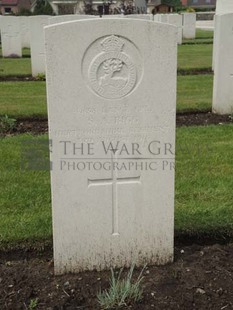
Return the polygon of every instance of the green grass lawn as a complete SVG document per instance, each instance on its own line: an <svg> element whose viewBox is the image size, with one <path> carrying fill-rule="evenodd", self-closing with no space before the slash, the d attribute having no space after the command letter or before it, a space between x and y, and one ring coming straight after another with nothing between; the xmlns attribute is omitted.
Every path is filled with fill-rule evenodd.
<svg viewBox="0 0 233 310"><path fill-rule="evenodd" d="M214 35L214 31L209 31L200 29L196 29L196 39L213 39Z"/></svg>
<svg viewBox="0 0 233 310"><path fill-rule="evenodd" d="M183 45L179 46L178 51L178 68L183 69L205 68L211 68L212 66L212 53L213 45L211 44L195 44L191 45Z"/></svg>
<svg viewBox="0 0 233 310"><path fill-rule="evenodd" d="M233 123L232 125L201 127L185 127L177 129L176 184L176 200L175 225L176 233L221 235L222 233L233 235L233 177L233 141L232 137ZM29 242L33 247L34 241L51 239L52 232L51 223L50 182L48 171L21 171L20 167L21 159L21 148L25 139L31 139L35 142L48 139L46 135L35 137L27 135L8 137L0 140L0 182L2 190L0 197L1 216L0 221L0 248L7 246L16 246L20 241Z"/></svg>
<svg viewBox="0 0 233 310"><path fill-rule="evenodd" d="M177 129L177 147L176 170L176 230L192 233L198 232L198 234L211 232L215 234L230 232L233 236L233 193L232 189L233 183L233 135L232 137L233 123L232 125L203 127L190 127Z"/></svg>
<svg viewBox="0 0 233 310"><path fill-rule="evenodd" d="M13 117L23 117L36 116L47 117L46 95L46 91L45 82L0 82L0 115L6 114Z"/></svg>
<svg viewBox="0 0 233 310"><path fill-rule="evenodd" d="M177 112L192 111L202 111L211 110L212 104L213 82L213 75L195 75L191 76L178 76L177 95Z"/></svg>
<svg viewBox="0 0 233 310"><path fill-rule="evenodd" d="M0 82L0 115L6 115L17 118L37 116L42 117L47 117L45 82ZM195 76L178 76L177 111L207 110L211 110L213 75L197 75Z"/></svg>
<svg viewBox="0 0 233 310"><path fill-rule="evenodd" d="M186 45L182 45L178 47L178 68L181 69L208 68L211 68L212 64L212 44L188 44ZM0 58L0 77L7 76L20 76L31 75L31 62L30 58L13 59L7 58Z"/></svg>
<svg viewBox="0 0 233 310"><path fill-rule="evenodd" d="M50 198L50 191L49 172L43 171L39 172L29 171L20 171L21 155L21 149L22 141L27 139L27 134L15 137L0 140L0 185L2 189L0 197L1 218L0 221L0 244L10 241L17 243L17 240L25 240L30 239L35 241L37 238L41 240L51 236L51 221ZM48 139L46 136L32 138L36 140Z"/></svg>
<svg viewBox="0 0 233 310"><path fill-rule="evenodd" d="M11 59L13 58L0 58L0 77L7 76L20 76L31 75L31 59L29 58L20 58L22 59L17 58Z"/></svg>

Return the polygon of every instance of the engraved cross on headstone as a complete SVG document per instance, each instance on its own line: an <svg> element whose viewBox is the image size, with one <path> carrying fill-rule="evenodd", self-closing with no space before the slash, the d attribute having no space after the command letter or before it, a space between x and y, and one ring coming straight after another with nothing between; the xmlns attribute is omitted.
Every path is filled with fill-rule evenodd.
<svg viewBox="0 0 233 310"><path fill-rule="evenodd" d="M112 189L112 235L116 236L119 235L119 229L118 208L118 185L121 184L141 184L140 177L140 175L135 177L119 177L118 178L116 169L114 169L114 167L113 163L116 158L115 153L114 156L115 157L111 156L111 177L109 178L92 179L88 179L88 187L94 186L98 186L111 185Z"/></svg>

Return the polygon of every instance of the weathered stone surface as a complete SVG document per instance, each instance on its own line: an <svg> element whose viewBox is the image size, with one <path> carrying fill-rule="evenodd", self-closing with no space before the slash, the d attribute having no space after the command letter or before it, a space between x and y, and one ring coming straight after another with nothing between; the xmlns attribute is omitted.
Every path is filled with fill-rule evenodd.
<svg viewBox="0 0 233 310"><path fill-rule="evenodd" d="M19 16L20 24L20 28L21 38L22 48L30 48L30 38L29 21L29 17L25 16Z"/></svg>
<svg viewBox="0 0 233 310"><path fill-rule="evenodd" d="M36 76L39 74L44 74L45 72L45 50L44 31L44 27L48 25L49 19L50 16L40 15L36 16L29 17L30 27L30 33L31 55L32 76Z"/></svg>
<svg viewBox="0 0 233 310"><path fill-rule="evenodd" d="M56 16L49 18L49 23L50 25L64 22L79 20L86 19L95 18L99 18L98 16L90 15L80 15L76 14L72 15L71 14L69 15L64 15Z"/></svg>
<svg viewBox="0 0 233 310"><path fill-rule="evenodd" d="M153 20L157 22L167 23L175 26L178 28L177 31L177 42L178 44L182 44L182 29L183 19L182 15L178 14L155 14L157 15L152 16L152 20Z"/></svg>
<svg viewBox="0 0 233 310"><path fill-rule="evenodd" d="M18 17L8 16L2 16L1 19L1 27L0 25L1 31L2 52L2 57L22 57L21 39L20 26L19 19Z"/></svg>
<svg viewBox="0 0 233 310"><path fill-rule="evenodd" d="M227 14L233 12L233 1L231 0L217 0L216 7L216 15L223 14Z"/></svg>
<svg viewBox="0 0 233 310"><path fill-rule="evenodd" d="M213 103L213 112L219 114L232 114L233 110L233 30L233 13L229 14L218 15L218 30L216 35L215 68L214 80Z"/></svg>
<svg viewBox="0 0 233 310"><path fill-rule="evenodd" d="M177 42L178 44L182 44L182 15L178 14L168 14L168 23L177 27L178 28L177 35Z"/></svg>
<svg viewBox="0 0 233 310"><path fill-rule="evenodd" d="M220 37L217 35L219 28L219 15L233 13L233 1L231 0L218 0L216 6L216 14L214 20L214 36L213 49L212 68L214 71L215 67L216 50L216 46L220 44L217 41L217 37Z"/></svg>
<svg viewBox="0 0 233 310"><path fill-rule="evenodd" d="M130 266L134 261L137 265L150 264L164 264L173 260L174 175L176 91L177 47L176 33L177 29L173 26L166 24L123 18L125 19L101 19L58 24L45 28L46 45L47 81L50 138L53 146L51 157L53 168L51 172L52 182L52 199L55 273L59 273L115 267Z"/></svg>
<svg viewBox="0 0 233 310"><path fill-rule="evenodd" d="M219 36L217 34L219 29L219 25L220 19L219 17L222 15L218 14L220 15L215 15L214 20L214 31L213 46L212 63L212 69L214 72L215 66L216 51L217 52L216 46L220 45L219 44L218 42L217 44L217 39Z"/></svg>
<svg viewBox="0 0 233 310"><path fill-rule="evenodd" d="M196 14L194 13L182 13L183 19L183 38L186 39L195 39L196 35Z"/></svg>

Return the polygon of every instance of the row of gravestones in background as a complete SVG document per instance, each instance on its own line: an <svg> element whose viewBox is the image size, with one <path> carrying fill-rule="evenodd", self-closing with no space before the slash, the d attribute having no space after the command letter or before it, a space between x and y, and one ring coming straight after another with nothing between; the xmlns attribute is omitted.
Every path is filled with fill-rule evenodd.
<svg viewBox="0 0 233 310"><path fill-rule="evenodd" d="M44 50L43 27L49 24L57 23L66 21L90 18L100 18L95 16L79 15L64 15L60 16L52 17L47 16L23 17L0 17L0 25L2 37L2 49L3 57L9 57L13 56L22 57L22 47L31 47L32 75L34 76L45 72ZM153 19L160 22L169 23L178 27L178 33L177 40L178 44L182 44L182 35L186 38L195 38L195 14L186 14L182 15L174 14L159 14L154 16L150 15L134 15L133 18L146 19ZM108 16L106 15L102 18L118 18L123 16L116 16L118 15ZM123 17L126 18L132 17L129 15Z"/></svg>
<svg viewBox="0 0 233 310"><path fill-rule="evenodd" d="M3 56L22 56L22 47L31 47L31 55L32 75L36 76L41 73L45 72L44 44L43 27L49 24L57 23L72 20L91 18L99 18L99 17L80 15L66 15L53 17L46 16L24 17L0 17L0 24L2 40L2 50ZM224 0L217 3L215 25L215 33L213 59L213 69L215 69L215 61L219 64L216 68L214 86L213 107L215 112L220 113L233 113L227 108L218 108L220 101L221 103L221 107L228 105L227 103L230 99L225 100L231 96L229 89L232 89L227 82L232 75L232 70L228 63L223 59L222 55L226 50L220 51L221 46L226 46L223 44L217 43L218 39L223 40L226 35L217 35L220 28L221 20L223 20L221 14L233 11L233 2L229 2L228 0ZM189 13L182 16L177 14L158 14L153 16L153 20L165 23L169 23L178 26L178 31L177 42L182 43L182 35L191 38L195 37L195 14L189 14ZM134 18L145 19L151 19L152 15L134 15ZM225 74L218 74L224 67L225 64L228 69L223 71L229 73ZM105 18L118 18L123 16L105 16ZM125 16L126 19L131 16ZM222 66L222 61L224 65Z"/></svg>
<svg viewBox="0 0 233 310"><path fill-rule="evenodd" d="M53 17L46 16L24 17L0 17L0 24L2 40L2 50L3 56L22 56L22 47L31 47L31 55L32 75L36 76L41 73L45 72L44 44L43 27L49 24L57 23L72 20L91 18L98 18L98 17L82 15L65 15ZM226 49L220 50L224 44L217 43L219 37L219 40L223 40L226 35L217 35L220 28L221 20L224 20L221 16L222 14L233 10L233 2L229 2L228 0L224 0L217 3L215 25L215 33L213 57L213 69L215 69L215 63L219 63L215 71L213 106L214 111L218 113L233 113L227 108L223 108L225 105L227 106L231 96L228 79L232 77L232 70L230 65L224 60L222 56ZM187 13L182 16L177 14L158 14L153 16L153 20L165 23L169 23L178 26L178 31L177 42L182 43L182 35L190 38L195 37L195 14L191 14ZM145 19L151 19L152 15L134 15L134 18ZM118 18L123 16L105 16L105 18ZM223 70L224 66L225 64L228 70ZM222 69L225 73L218 74ZM219 104L222 108L218 109ZM131 16L125 16L126 19Z"/></svg>

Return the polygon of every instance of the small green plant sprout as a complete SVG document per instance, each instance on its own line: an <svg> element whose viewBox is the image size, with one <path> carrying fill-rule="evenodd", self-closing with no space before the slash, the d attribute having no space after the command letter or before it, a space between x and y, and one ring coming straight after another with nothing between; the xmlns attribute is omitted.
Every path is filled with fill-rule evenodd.
<svg viewBox="0 0 233 310"><path fill-rule="evenodd" d="M173 270L172 271L172 277L175 279L179 279L180 271L175 269Z"/></svg>
<svg viewBox="0 0 233 310"><path fill-rule="evenodd" d="M30 302L29 306L29 310L33 310L37 308L38 304L38 298L34 298L36 299L31 299Z"/></svg>
<svg viewBox="0 0 233 310"><path fill-rule="evenodd" d="M36 80L41 81L45 81L46 79L46 77L44 73L38 73L36 77Z"/></svg>
<svg viewBox="0 0 233 310"><path fill-rule="evenodd" d="M133 264L130 269L125 278L121 279L123 268L120 271L117 277L112 268L111 271L110 288L102 292L101 291L97 294L97 298L102 310L103 309L118 309L124 306L128 306L133 304L139 302L142 298L143 291L141 287L141 283L143 279L143 273L145 266L140 273L137 279L133 283L132 278L135 265Z"/></svg>
<svg viewBox="0 0 233 310"><path fill-rule="evenodd" d="M9 131L15 128L16 124L16 119L10 118L6 115L1 117L0 118L0 133L4 133Z"/></svg>

